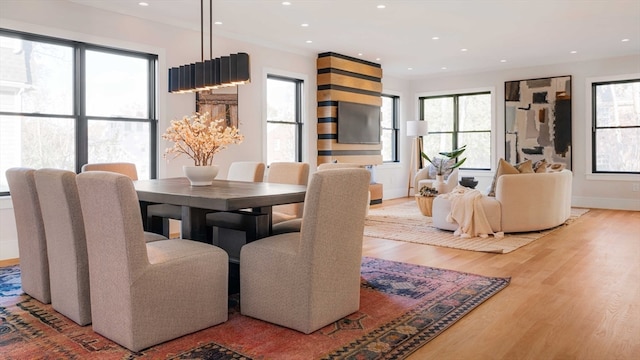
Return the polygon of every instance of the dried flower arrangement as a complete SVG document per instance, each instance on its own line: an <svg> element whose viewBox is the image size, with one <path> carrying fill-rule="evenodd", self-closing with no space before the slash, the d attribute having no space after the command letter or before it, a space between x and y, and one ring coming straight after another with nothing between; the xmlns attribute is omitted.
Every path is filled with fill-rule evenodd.
<svg viewBox="0 0 640 360"><path fill-rule="evenodd" d="M244 136L238 132L237 127L224 125L225 119L212 120L209 112L202 114L196 113L193 115L184 117L180 120L172 120L170 126L161 137L174 143L173 147L165 149L164 157L167 158L171 154L175 154L174 158L183 154L187 155L194 160L195 166L207 166L212 165L214 155L225 148L230 144L239 144L244 140Z"/></svg>
<svg viewBox="0 0 640 360"><path fill-rule="evenodd" d="M426 186L422 186L419 191L420 196L430 197L434 197L438 196L438 191L434 188L429 187L425 185Z"/></svg>

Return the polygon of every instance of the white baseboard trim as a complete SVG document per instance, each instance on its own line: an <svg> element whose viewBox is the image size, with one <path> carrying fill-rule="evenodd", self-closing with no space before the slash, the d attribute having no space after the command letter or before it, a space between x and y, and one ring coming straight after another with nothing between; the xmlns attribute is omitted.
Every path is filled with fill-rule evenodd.
<svg viewBox="0 0 640 360"><path fill-rule="evenodd" d="M575 197L575 195L572 199L572 207L594 208L620 210L640 211L640 198L631 199L609 198L580 197Z"/></svg>

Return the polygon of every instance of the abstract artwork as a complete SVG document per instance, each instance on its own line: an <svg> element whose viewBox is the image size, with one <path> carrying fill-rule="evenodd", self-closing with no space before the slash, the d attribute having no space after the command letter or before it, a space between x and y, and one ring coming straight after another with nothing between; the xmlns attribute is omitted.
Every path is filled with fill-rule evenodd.
<svg viewBox="0 0 640 360"><path fill-rule="evenodd" d="M516 164L529 159L534 162L545 159L547 163L560 163L565 165L566 169L571 169L572 146L571 125L571 76L555 77L505 82L505 160L512 164Z"/></svg>
<svg viewBox="0 0 640 360"><path fill-rule="evenodd" d="M196 112L200 113L209 112L212 119L225 119L225 125L238 127L238 96L236 87L230 87L221 89L209 90L196 93Z"/></svg>

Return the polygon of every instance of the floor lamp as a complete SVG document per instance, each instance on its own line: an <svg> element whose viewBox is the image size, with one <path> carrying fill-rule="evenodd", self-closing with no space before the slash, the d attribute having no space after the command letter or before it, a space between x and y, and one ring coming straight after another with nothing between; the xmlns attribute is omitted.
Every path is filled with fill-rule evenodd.
<svg viewBox="0 0 640 360"><path fill-rule="evenodd" d="M419 120L415 121L407 121L407 137L413 137L412 142L411 158L410 160L408 182L408 196L410 195L410 191L413 186L412 183L413 177L416 172L422 168L423 161L422 160L421 154L423 147L423 141L422 136L428 135L428 127L426 121Z"/></svg>

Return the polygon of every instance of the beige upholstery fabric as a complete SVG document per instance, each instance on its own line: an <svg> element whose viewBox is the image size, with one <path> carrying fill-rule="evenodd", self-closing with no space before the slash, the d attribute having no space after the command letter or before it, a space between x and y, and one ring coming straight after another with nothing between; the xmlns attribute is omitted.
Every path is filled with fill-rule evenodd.
<svg viewBox="0 0 640 360"><path fill-rule="evenodd" d="M235 162L231 163L227 176L227 180L238 181L261 182L264 180L265 164L260 162L240 161L242 162Z"/></svg>
<svg viewBox="0 0 640 360"><path fill-rule="evenodd" d="M76 174L71 171L55 169L40 169L35 172L35 178L45 230L48 253L51 294L51 304L54 309L80 325L86 325L91 323L91 315L88 262L86 244L84 224L76 182Z"/></svg>
<svg viewBox="0 0 640 360"><path fill-rule="evenodd" d="M34 176L35 170L27 168L9 168L6 173L14 211L17 231L21 274L22 288L24 292L43 303L51 303L49 269L45 233Z"/></svg>
<svg viewBox="0 0 640 360"><path fill-rule="evenodd" d="M169 236L169 225L168 218L181 219L181 207L167 204L158 204L156 205L151 205L147 207L148 217L147 223L151 223L151 217L155 216L163 218L163 235L150 232L145 232L145 238L147 242L167 239ZM83 165L80 172L93 171L107 171L122 174L127 176L132 180L138 180L138 177L136 165L132 163L118 162L120 163L91 163Z"/></svg>
<svg viewBox="0 0 640 360"><path fill-rule="evenodd" d="M446 191L443 193L448 193L452 191L458 184L458 170L456 167L451 173L445 180L446 186ZM417 173L415 178L416 180L416 193L419 193L419 191L422 186L426 186L434 188L435 179L427 179L419 178L418 174L420 176L424 175L424 169Z"/></svg>
<svg viewBox="0 0 640 360"><path fill-rule="evenodd" d="M269 167L267 175L267 182L274 183L296 184L301 185L307 185L309 174L309 163L293 162L274 162ZM275 224L279 222L303 217L302 216L304 204L303 203L291 204L274 206L273 208L272 223Z"/></svg>
<svg viewBox="0 0 640 360"><path fill-rule="evenodd" d="M501 158L498 162L498 166L493 179L492 184L488 193L488 196L495 196L495 190L498 178L503 175L508 174L533 173L532 161L530 159L515 165L512 165L505 160Z"/></svg>
<svg viewBox="0 0 640 360"><path fill-rule="evenodd" d="M568 170L554 173L531 173L505 174L498 177L494 197L485 196L482 200L482 204L488 219L494 232L502 231L506 233L536 231L550 228L563 224L571 215L572 172ZM435 227L448 230L455 230L457 225L446 222L446 216L451 210L450 201L437 196L433 203L433 223Z"/></svg>
<svg viewBox="0 0 640 360"><path fill-rule="evenodd" d="M362 169L343 169L316 172L312 176L306 196L301 232L288 233L269 237L247 244L242 248L240 257L241 313L253 317L284 326L306 333L310 333L359 309L360 289L360 276L365 206L370 176L369 171Z"/></svg>
<svg viewBox="0 0 640 360"><path fill-rule="evenodd" d="M77 181L85 224L89 265L93 330L133 351L137 351L168 340L224 322L227 318L228 280L228 256L224 251L211 245L183 239L165 240L145 243L138 199L131 179L121 174L93 171L77 175Z"/></svg>
<svg viewBox="0 0 640 360"><path fill-rule="evenodd" d="M123 174L127 176L133 180L138 180L138 177L136 165L132 163L122 162L116 162L112 163L89 163L82 166L81 172L92 171L108 171Z"/></svg>

